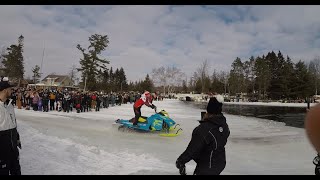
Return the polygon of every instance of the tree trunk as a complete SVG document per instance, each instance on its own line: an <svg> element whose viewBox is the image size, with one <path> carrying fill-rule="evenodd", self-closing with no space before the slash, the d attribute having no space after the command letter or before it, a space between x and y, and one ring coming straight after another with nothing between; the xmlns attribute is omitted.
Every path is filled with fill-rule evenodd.
<svg viewBox="0 0 320 180"><path fill-rule="evenodd" d="M202 92L201 93L205 92L204 91L204 79L203 77L201 81L202 87Z"/></svg>
<svg viewBox="0 0 320 180"><path fill-rule="evenodd" d="M315 84L316 82L316 88L315 95L317 95L317 86L318 88L317 78Z"/></svg>

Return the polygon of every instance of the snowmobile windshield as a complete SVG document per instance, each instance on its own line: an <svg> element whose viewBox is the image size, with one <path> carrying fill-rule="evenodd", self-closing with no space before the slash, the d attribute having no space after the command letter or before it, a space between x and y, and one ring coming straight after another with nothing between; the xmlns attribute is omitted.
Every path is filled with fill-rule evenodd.
<svg viewBox="0 0 320 180"><path fill-rule="evenodd" d="M158 113L163 116L164 116L169 118L169 114L164 110L163 110Z"/></svg>

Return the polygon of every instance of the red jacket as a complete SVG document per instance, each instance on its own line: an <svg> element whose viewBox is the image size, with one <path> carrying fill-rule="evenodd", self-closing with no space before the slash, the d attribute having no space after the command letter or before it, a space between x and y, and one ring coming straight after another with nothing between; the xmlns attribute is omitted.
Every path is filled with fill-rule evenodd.
<svg viewBox="0 0 320 180"><path fill-rule="evenodd" d="M140 108L141 106L145 105L149 107L151 107L153 105L152 102L152 96L149 92L145 92L145 93L141 95L140 99L139 99L134 103L134 107L136 108Z"/></svg>

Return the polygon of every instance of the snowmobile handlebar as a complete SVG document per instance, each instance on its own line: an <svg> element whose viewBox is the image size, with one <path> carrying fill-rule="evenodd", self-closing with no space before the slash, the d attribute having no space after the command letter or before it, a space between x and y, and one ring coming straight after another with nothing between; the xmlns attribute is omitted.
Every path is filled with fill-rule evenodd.
<svg viewBox="0 0 320 180"><path fill-rule="evenodd" d="M152 104L150 107L155 110L155 113L159 113L157 111L157 107L156 106Z"/></svg>

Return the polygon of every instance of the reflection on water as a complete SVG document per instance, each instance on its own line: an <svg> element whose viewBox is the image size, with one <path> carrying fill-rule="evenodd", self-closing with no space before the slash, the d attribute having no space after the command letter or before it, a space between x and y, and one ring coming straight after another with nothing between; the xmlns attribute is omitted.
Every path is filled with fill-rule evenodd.
<svg viewBox="0 0 320 180"><path fill-rule="evenodd" d="M254 117L273 120L276 121L283 122L288 126L296 127L300 128L304 128L304 120L306 112L306 107L282 107L268 106L264 106L246 105L224 104L223 107L223 112L228 114L246 116ZM206 108L207 103L203 103L185 102L185 104L188 104L205 110Z"/></svg>

